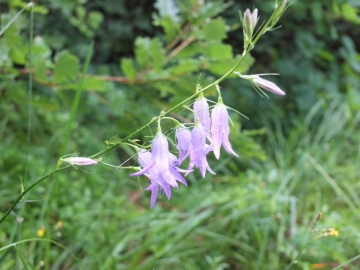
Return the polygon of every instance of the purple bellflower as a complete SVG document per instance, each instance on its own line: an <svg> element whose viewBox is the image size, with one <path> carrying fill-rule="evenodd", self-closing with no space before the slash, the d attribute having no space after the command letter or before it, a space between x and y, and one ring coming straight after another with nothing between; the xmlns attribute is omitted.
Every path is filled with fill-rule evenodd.
<svg viewBox="0 0 360 270"><path fill-rule="evenodd" d="M206 135L210 140L210 128L211 122L210 117L209 106L206 99L203 95L201 92L198 98L194 103L194 122L196 125L197 117L198 117L200 121L200 122L203 126L205 129Z"/></svg>
<svg viewBox="0 0 360 270"><path fill-rule="evenodd" d="M152 153L143 149L138 152L138 160L140 164L143 169L136 173L131 174L130 176L135 176L144 175L150 179L151 183L145 190L151 190L151 202L150 207L152 208L154 206L158 196L159 186L164 190L167 197L169 200L171 197L171 186L178 188L177 181L187 186L187 182L179 172L191 172L188 170L183 170L177 167L178 166L176 157L168 151L168 143L166 138L163 134L159 133L154 139L152 145Z"/></svg>
<svg viewBox="0 0 360 270"><path fill-rule="evenodd" d="M218 160L220 156L220 150L222 144L225 150L230 154L232 154L238 157L238 156L233 150L230 143L228 138L230 133L229 123L229 118L227 108L223 103L222 99L223 98L219 97L218 102L212 111L212 121L211 128L212 138L210 146L210 149L213 150L215 156Z"/></svg>
<svg viewBox="0 0 360 270"><path fill-rule="evenodd" d="M191 141L191 132L183 126L179 126L181 127L176 128L175 136L177 140L177 148L179 152L179 156L178 161L179 165L184 161L187 155L188 151Z"/></svg>
<svg viewBox="0 0 360 270"><path fill-rule="evenodd" d="M208 147L206 144L206 133L205 129L201 123L200 124L199 117L196 122L196 124L192 131L191 136L191 143L189 149L188 154L190 158L190 161L188 170L192 169L195 166L199 168L201 173L203 177L205 177L206 171L206 170L213 174L215 174L211 169L207 161L206 156L208 152Z"/></svg>

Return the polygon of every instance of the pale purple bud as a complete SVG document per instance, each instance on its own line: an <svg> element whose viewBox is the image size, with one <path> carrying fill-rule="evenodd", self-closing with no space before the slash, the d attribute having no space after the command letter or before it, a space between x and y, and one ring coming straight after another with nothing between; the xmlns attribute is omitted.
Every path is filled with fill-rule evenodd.
<svg viewBox="0 0 360 270"><path fill-rule="evenodd" d="M247 75L243 75L238 72L233 72L236 74L240 77L247 80L251 81L255 86L263 89L267 91L271 92L275 94L281 95L285 95L285 91L284 93L276 84L272 82L267 80L260 77L262 75L278 75L276 74L265 74Z"/></svg>
<svg viewBox="0 0 360 270"><path fill-rule="evenodd" d="M220 150L222 144L225 150L230 154L232 154L238 157L238 156L233 150L228 138L230 133L229 122L229 118L227 108L223 103L221 97L219 97L219 101L216 105L212 111L212 124L211 129L212 137L210 147L213 151L216 158L219 159L220 155Z"/></svg>
<svg viewBox="0 0 360 270"><path fill-rule="evenodd" d="M187 155L188 150L190 145L191 139L191 132L187 129L184 127L179 127L181 128L176 128L176 131L175 136L177 140L177 148L179 152L179 156L178 161L179 161L179 165L183 162Z"/></svg>
<svg viewBox="0 0 360 270"><path fill-rule="evenodd" d="M272 82L262 78L257 75L253 75L256 76L252 79L251 80L255 85L263 89L278 95L285 95L285 91L284 93L276 84Z"/></svg>
<svg viewBox="0 0 360 270"><path fill-rule="evenodd" d="M244 23L243 21L244 27L244 31L246 34L248 39L251 40L254 30L258 20L258 9L253 9L255 10L251 13L252 12L248 9L247 8L244 14Z"/></svg>
<svg viewBox="0 0 360 270"><path fill-rule="evenodd" d="M71 157L63 160L73 165L84 166L90 165L94 165L98 164L98 162L92 159L83 157Z"/></svg>
<svg viewBox="0 0 360 270"><path fill-rule="evenodd" d="M195 166L199 168L201 173L203 177L205 177L206 171L207 169L210 173L215 174L211 169L208 164L206 157L207 152L206 137L206 133L204 127L199 123L197 124L196 124L192 131L191 138L191 143L189 149L190 162L189 167L188 169L192 169L194 165Z"/></svg>
<svg viewBox="0 0 360 270"><path fill-rule="evenodd" d="M209 136L210 132L210 126L211 122L210 117L209 106L206 99L203 95L202 92L199 96L199 97L194 103L194 122L196 125L196 121L197 117L199 118L200 122L204 127L206 132L207 137L211 137Z"/></svg>

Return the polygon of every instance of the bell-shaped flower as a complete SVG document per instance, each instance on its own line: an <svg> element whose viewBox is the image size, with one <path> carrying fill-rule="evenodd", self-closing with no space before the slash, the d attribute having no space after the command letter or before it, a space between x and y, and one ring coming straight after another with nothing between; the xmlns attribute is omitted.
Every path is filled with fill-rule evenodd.
<svg viewBox="0 0 360 270"><path fill-rule="evenodd" d="M228 138L230 133L229 122L229 118L227 108L223 103L222 99L223 98L219 97L218 102L212 111L212 118L211 131L212 137L211 141L210 148L213 151L216 158L219 159L220 155L220 150L222 144L224 148L229 154L232 154L238 157L238 156L233 150Z"/></svg>
<svg viewBox="0 0 360 270"><path fill-rule="evenodd" d="M152 147L151 162L149 163L140 171L130 175L133 176L138 176L144 174L148 171L155 165L159 175L157 178L167 182L169 184L174 187L178 187L178 186L174 177L169 170L169 159L168 155L169 153L169 149L168 142L165 136L160 132L156 136L152 142Z"/></svg>
<svg viewBox="0 0 360 270"><path fill-rule="evenodd" d="M181 126L177 128L176 129L175 136L177 140L177 148L179 152L179 156L178 161L179 165L183 162L187 155L188 150L190 145L191 139L191 133L186 127L182 126Z"/></svg>
<svg viewBox="0 0 360 270"><path fill-rule="evenodd" d="M210 140L210 128L211 122L210 117L209 106L206 99L201 92L198 98L194 103L194 121L195 125L198 117L200 121L200 122L203 126L205 129L206 135Z"/></svg>
<svg viewBox="0 0 360 270"><path fill-rule="evenodd" d="M176 157L172 154L168 152L168 169L165 171L160 171L164 169L164 165L161 169L154 160L154 154L146 150L142 149L138 153L138 161L140 164L147 171L142 170L136 173L131 174L130 176L144 175L150 179L151 183L145 190L151 190L151 198L150 209L154 206L156 202L160 185L161 189L160 190L164 190L167 197L170 201L171 195L171 186L177 187L176 180L187 186L187 182L179 172L189 172L191 171L181 169L177 167L177 161ZM176 185L169 183L169 177L174 180Z"/></svg>
<svg viewBox="0 0 360 270"><path fill-rule="evenodd" d="M206 170L213 174L215 174L211 169L207 161L206 156L208 152L208 147L206 144L206 133L205 129L198 119L195 126L192 131L191 136L191 142L188 153L190 158L189 168L187 169L191 169L195 166L199 168L201 173L203 177L205 177L206 171Z"/></svg>

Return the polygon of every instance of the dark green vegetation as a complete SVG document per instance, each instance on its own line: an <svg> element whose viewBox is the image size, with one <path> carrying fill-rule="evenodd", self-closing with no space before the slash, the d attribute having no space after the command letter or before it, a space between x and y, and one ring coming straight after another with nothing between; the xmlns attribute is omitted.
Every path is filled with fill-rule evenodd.
<svg viewBox="0 0 360 270"><path fill-rule="evenodd" d="M31 190L0 227L0 269L284 269L293 260L309 238L309 226L320 210L324 215L315 227L321 229L336 228L340 236L314 241L303 253L294 269L331 269L360 254L360 186L359 178L360 152L359 148L360 68L360 22L358 1L317 1L303 0L291 6L279 22L282 27L263 36L240 70L248 74L275 72L282 75L269 77L288 94L283 98L269 94L270 99L259 97L247 82L234 77L221 83L225 104L247 115L250 120L231 114L234 125L230 139L240 158L234 158L222 153L220 160L210 159L210 164L217 174L203 179L198 174L187 177L190 186L176 189L171 200L161 195L154 209L149 209L150 192L142 191L148 184L147 178L129 178L129 171L118 170L102 165L68 170L55 175ZM29 8L0 37L0 209L2 215L21 192L21 180L25 187L55 168L58 160L62 155L80 152L79 156L89 156L105 148L105 140L119 140L143 125L164 108L170 108L193 93L199 81L203 87L226 72L236 61L242 51L242 33L237 10L258 7L261 22L271 16L274 0L241 1L241 5L212 0L205 1L185 0L177 1L176 25L166 14L165 1L121 1L63 1L47 0L35 5L32 61L34 66L32 100L29 112ZM0 1L1 30L25 4L20 1ZM105 162L118 165L134 155L133 150L125 146L103 156ZM74 102L85 66L87 72L79 105ZM152 126L135 137L147 143L156 129ZM94 48L90 65L84 64L93 40ZM33 240L6 248L10 244L37 237L44 232L40 240ZM347 263L347 269L359 269L360 260ZM216 100L215 88L205 93L206 98ZM181 120L192 121L190 114L182 111ZM77 107L75 118L71 122L71 111ZM133 158L126 165L137 164Z"/></svg>

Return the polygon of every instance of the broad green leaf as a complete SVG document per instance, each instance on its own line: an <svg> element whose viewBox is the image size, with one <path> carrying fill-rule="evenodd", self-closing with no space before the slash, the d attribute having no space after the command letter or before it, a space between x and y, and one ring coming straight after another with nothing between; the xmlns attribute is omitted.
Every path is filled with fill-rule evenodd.
<svg viewBox="0 0 360 270"><path fill-rule="evenodd" d="M32 53L33 51L33 58L36 59L44 59L49 60L49 58L51 55L51 51L49 47L45 42L43 38L39 36L34 39Z"/></svg>
<svg viewBox="0 0 360 270"><path fill-rule="evenodd" d="M360 107L360 95L359 91L356 90L349 84L347 88L347 94L348 100L353 111L359 111Z"/></svg>
<svg viewBox="0 0 360 270"><path fill-rule="evenodd" d="M59 104L57 100L53 97L49 97L42 95L35 95L34 97L33 95L32 103L31 103L33 106L42 108L49 111L55 111L59 108Z"/></svg>
<svg viewBox="0 0 360 270"><path fill-rule="evenodd" d="M40 59L35 59L33 63L34 63L35 74L35 78L38 80L42 81L46 81L47 80L46 73L46 64L44 60Z"/></svg>
<svg viewBox="0 0 360 270"><path fill-rule="evenodd" d="M86 15L86 9L82 6L77 6L75 9L75 11L77 15L77 16L80 20L84 20L84 19Z"/></svg>
<svg viewBox="0 0 360 270"><path fill-rule="evenodd" d="M180 75L193 72L198 70L200 65L200 63L198 60L190 59L184 59L175 65L167 69L168 73L172 75Z"/></svg>
<svg viewBox="0 0 360 270"><path fill-rule="evenodd" d="M155 38L151 40L151 52L152 56L153 64L154 69L159 72L162 70L164 64L165 58L165 50L164 50L160 41L158 38Z"/></svg>
<svg viewBox="0 0 360 270"><path fill-rule="evenodd" d="M104 17L102 13L95 11L91 11L88 15L88 20L87 20L90 27L94 29L98 29L103 21Z"/></svg>
<svg viewBox="0 0 360 270"><path fill-rule="evenodd" d="M14 46L12 47L11 47L9 55L13 62L20 65L24 65L26 62L24 51L23 53L18 46Z"/></svg>
<svg viewBox="0 0 360 270"><path fill-rule="evenodd" d="M233 55L232 51L232 47L230 45L220 44L210 44L208 47L207 53L206 57L207 56L214 59L221 60L232 59Z"/></svg>
<svg viewBox="0 0 360 270"><path fill-rule="evenodd" d="M28 102L27 87L27 83L24 81L14 81L6 83L4 86L3 86L6 92L6 96L11 100L21 105L22 104L27 104Z"/></svg>
<svg viewBox="0 0 360 270"><path fill-rule="evenodd" d="M56 83L62 83L74 80L78 77L79 72L80 68L79 63L79 59L74 55L66 51L63 51L56 56L55 66L54 71L54 75Z"/></svg>
<svg viewBox="0 0 360 270"><path fill-rule="evenodd" d="M169 42L175 37L179 30L179 25L173 21L171 17L169 16L164 16L166 17L159 18L157 19L156 24L164 28L165 36L165 40Z"/></svg>
<svg viewBox="0 0 360 270"><path fill-rule="evenodd" d="M204 39L207 41L211 41L215 40L216 41L220 41L227 37L225 27L226 27L225 22L223 19L214 19L209 22L209 23L205 25L203 30L204 32Z"/></svg>
<svg viewBox="0 0 360 270"><path fill-rule="evenodd" d="M84 81L84 89L87 90L99 92L105 92L107 88L108 83L106 81L99 79L95 77L86 77Z"/></svg>
<svg viewBox="0 0 360 270"><path fill-rule="evenodd" d="M195 56L195 55L203 53L204 49L204 45L200 43L193 43L191 44L179 52L175 57L176 58L186 58Z"/></svg>
<svg viewBox="0 0 360 270"><path fill-rule="evenodd" d="M101 79L99 79L95 77L86 77L84 80L84 85L83 83L84 90L88 91L101 92L105 92L108 86L106 85L109 84L105 81ZM79 87L77 82L75 83L70 83L65 85L61 85L57 88L60 90L72 90L76 91L78 88Z"/></svg>
<svg viewBox="0 0 360 270"><path fill-rule="evenodd" d="M137 71L134 64L133 60L130 58L125 58L121 59L121 67L120 67L122 71L130 80L134 80L138 72Z"/></svg>
<svg viewBox="0 0 360 270"><path fill-rule="evenodd" d="M150 43L150 39L148 37L142 38L144 37L137 37L135 41L135 53L136 59L141 66L144 67L150 62L149 55L150 47L151 47Z"/></svg>

